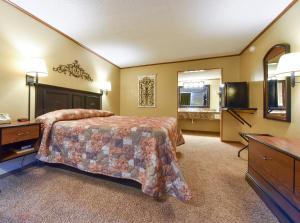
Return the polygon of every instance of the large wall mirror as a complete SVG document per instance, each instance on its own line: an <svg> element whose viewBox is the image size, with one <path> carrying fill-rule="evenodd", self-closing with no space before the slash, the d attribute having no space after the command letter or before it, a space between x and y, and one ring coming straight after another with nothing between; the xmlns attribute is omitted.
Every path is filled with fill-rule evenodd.
<svg viewBox="0 0 300 223"><path fill-rule="evenodd" d="M204 87L192 88L179 87L179 107L185 107L194 108L192 107L199 108L209 108L210 106L210 87L211 86L207 85L202 86Z"/></svg>
<svg viewBox="0 0 300 223"><path fill-rule="evenodd" d="M275 73L280 57L285 54L290 52L290 44L279 44L274 46L269 50L265 56L263 61L264 69L264 118L276 120L280 121L291 122L291 86L289 77L279 77L275 75Z"/></svg>

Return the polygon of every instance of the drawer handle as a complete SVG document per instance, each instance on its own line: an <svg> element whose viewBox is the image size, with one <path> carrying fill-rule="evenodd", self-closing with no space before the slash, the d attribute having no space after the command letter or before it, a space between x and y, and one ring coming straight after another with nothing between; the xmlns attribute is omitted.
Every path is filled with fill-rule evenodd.
<svg viewBox="0 0 300 223"><path fill-rule="evenodd" d="M30 133L28 132L18 132L17 135L18 136L28 135Z"/></svg>
<svg viewBox="0 0 300 223"><path fill-rule="evenodd" d="M262 159L266 161L268 160L272 160L272 158L268 158L267 156L261 156Z"/></svg>

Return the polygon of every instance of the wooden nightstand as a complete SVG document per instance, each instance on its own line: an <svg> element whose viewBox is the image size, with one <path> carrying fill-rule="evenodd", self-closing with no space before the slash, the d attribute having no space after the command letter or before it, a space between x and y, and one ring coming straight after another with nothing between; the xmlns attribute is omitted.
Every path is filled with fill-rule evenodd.
<svg viewBox="0 0 300 223"><path fill-rule="evenodd" d="M37 152L35 148L32 146L36 143L40 136L41 130L41 125L38 123L34 123L26 122L24 123L16 123L10 124L0 125L0 163L6 161L27 155Z"/></svg>

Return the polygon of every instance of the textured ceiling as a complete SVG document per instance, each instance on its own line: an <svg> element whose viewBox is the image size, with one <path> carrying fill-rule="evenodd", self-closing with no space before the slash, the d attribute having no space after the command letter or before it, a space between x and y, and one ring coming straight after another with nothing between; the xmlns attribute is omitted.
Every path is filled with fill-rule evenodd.
<svg viewBox="0 0 300 223"><path fill-rule="evenodd" d="M10 0L12 2L81 43L120 67L125 67L156 63L229 55L238 53L284 10L292 0L182 0Z"/></svg>

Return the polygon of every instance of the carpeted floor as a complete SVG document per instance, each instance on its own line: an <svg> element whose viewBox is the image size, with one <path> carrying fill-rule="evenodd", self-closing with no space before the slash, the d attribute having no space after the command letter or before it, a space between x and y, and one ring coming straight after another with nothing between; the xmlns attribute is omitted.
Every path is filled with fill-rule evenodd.
<svg viewBox="0 0 300 223"><path fill-rule="evenodd" d="M193 199L187 203L183 203L171 196L162 201L158 201L142 193L138 188L110 181L109 180L55 167L43 166L29 168L19 173L0 180L0 188L2 192L0 196L0 223L39 222L69 222L73 223L80 222L131 222L207 222L211 223L218 222L252 222L267 223L278 222L272 214L246 182L244 177L247 167L246 152L243 153L244 159L237 158L238 145L221 143L218 137L207 135L200 136L194 135L185 135L186 144L178 147L180 165L184 175L193 193Z"/></svg>

